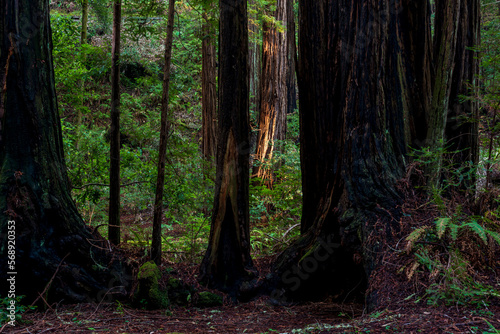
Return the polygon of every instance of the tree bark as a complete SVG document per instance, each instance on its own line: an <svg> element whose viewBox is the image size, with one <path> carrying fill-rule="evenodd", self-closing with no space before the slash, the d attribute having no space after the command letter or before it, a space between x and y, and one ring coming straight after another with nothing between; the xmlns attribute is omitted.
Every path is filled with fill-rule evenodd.
<svg viewBox="0 0 500 334"><path fill-rule="evenodd" d="M15 276L16 295L27 295L23 303L29 304L47 287L44 297L48 302L85 302L125 295L132 282L122 258L118 253L108 253L109 243L84 224L70 195L70 185L64 160L62 136L55 91L49 9L49 0L7 0L0 5L0 154L0 278L4 283L8 277ZM15 248L15 263L7 264L9 245ZM0 295L7 296L7 284L1 283Z"/></svg>
<svg viewBox="0 0 500 334"><path fill-rule="evenodd" d="M480 5L479 0L461 1L460 18L458 25L456 51L451 86L450 99L446 128L446 146L451 153L445 157L451 160L452 164L456 170L464 166L462 173L464 177L462 181L455 179L453 183L459 182L457 189L470 190L474 193L476 177L474 171L479 161L479 144L478 140L479 124L479 107L477 102L470 98L465 100L462 96L473 96L473 88L477 86L476 80L479 74L479 61L476 52L472 50L480 44Z"/></svg>
<svg viewBox="0 0 500 334"><path fill-rule="evenodd" d="M89 0L82 0L82 20L81 35L81 39L80 44L87 44L88 21L89 1Z"/></svg>
<svg viewBox="0 0 500 334"><path fill-rule="evenodd" d="M277 141L281 141L285 139L286 131L286 113L288 105L287 100L288 95L286 88L288 70L287 66L289 62L287 61L288 53L287 36L285 32L279 32L275 23L264 21L263 25L263 29L262 67L260 95L261 99L259 118L258 117L259 131L257 136L256 151L253 172L253 177L262 179L268 187L272 187L273 179L272 171L265 165L266 161L272 159L274 150L276 149ZM276 4L276 10L274 14L276 20L282 22L286 27L287 13L289 0L278 0Z"/></svg>
<svg viewBox="0 0 500 334"><path fill-rule="evenodd" d="M324 296L328 291L345 297L351 290L363 290L368 282L367 304L369 308L380 303L376 276L381 265L384 252L398 230L402 197L395 184L404 175L407 137L404 117L419 94L408 91L413 65L409 59L407 46L417 42L410 39L416 28L408 26L406 10L410 0L383 0L343 1L325 0L312 1L300 0L299 5L300 24L299 35L299 95L301 131L301 154L303 189L303 212L300 238L278 257L274 265L278 286L285 291L285 296L299 299Z"/></svg>
<svg viewBox="0 0 500 334"><path fill-rule="evenodd" d="M436 0L435 32L434 41L434 63L435 73L427 134L427 140L426 145L435 153L434 160L427 164L426 171L428 178L428 185L432 187L438 187L440 181L443 153L445 141L445 130L449 105L457 42L461 3L463 0Z"/></svg>
<svg viewBox="0 0 500 334"><path fill-rule="evenodd" d="M109 210L108 235L109 241L116 245L120 244L120 150L120 59L120 43L121 21L121 0L114 0L113 5L113 24L112 47L111 84L112 88L111 97L111 111L110 140L110 187Z"/></svg>
<svg viewBox="0 0 500 334"><path fill-rule="evenodd" d="M161 263L161 226L163 214L163 198L165 178L165 170L167 143L169 128L169 95L170 73L173 38L175 0L169 0L167 32L165 43L165 57L163 85L161 112L161 120L160 139L157 182L155 196L155 203L153 221L153 226L151 252L151 259L159 266Z"/></svg>
<svg viewBox="0 0 500 334"><path fill-rule="evenodd" d="M293 113L297 108L297 89L296 76L297 58L296 35L296 30L294 8L294 0L286 1L286 10L287 14L286 23L286 35L287 53L288 51L287 60L286 88L287 94L287 114Z"/></svg>
<svg viewBox="0 0 500 334"><path fill-rule="evenodd" d="M257 276L250 254L249 213L249 131L248 58L247 0L220 0L219 69L219 99L220 107L218 117L218 148L215 197L209 244L200 268L200 279L210 286L224 290L237 297L243 293L242 283Z"/></svg>
<svg viewBox="0 0 500 334"><path fill-rule="evenodd" d="M214 37L215 39L215 32L206 10L203 16L204 23L203 28L202 53L202 129L203 133L202 144L202 151L206 160L213 163L217 152L217 139L216 135L217 123L217 112L216 77L216 51Z"/></svg>

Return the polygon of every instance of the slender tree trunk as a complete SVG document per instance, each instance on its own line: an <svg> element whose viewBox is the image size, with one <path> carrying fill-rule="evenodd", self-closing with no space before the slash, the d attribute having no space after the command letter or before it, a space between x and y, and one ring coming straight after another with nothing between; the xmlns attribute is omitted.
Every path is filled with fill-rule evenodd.
<svg viewBox="0 0 500 334"><path fill-rule="evenodd" d="M171 58L173 41L174 15L175 0L169 0L167 32L165 43L165 59L163 85L161 112L160 144L159 149L158 172L155 197L151 253L151 258L157 265L161 265L161 226L163 214L163 198L165 178L165 170L167 143L169 128L169 90L170 76Z"/></svg>
<svg viewBox="0 0 500 334"><path fill-rule="evenodd" d="M80 44L87 44L88 21L89 1L90 0L82 0L82 18L81 37Z"/></svg>
<svg viewBox="0 0 500 334"><path fill-rule="evenodd" d="M112 88L111 97L111 109L110 144L110 188L109 211L109 216L108 237L111 242L116 245L120 243L120 63L120 42L121 20L121 0L114 0L113 7L113 22L112 51L111 84Z"/></svg>
<svg viewBox="0 0 500 334"><path fill-rule="evenodd" d="M286 133L286 112L288 104L287 101L288 94L286 89L288 66L288 52L287 37L285 32L279 32L278 28L275 24L265 21L263 24L263 42L261 88L261 104L258 122L259 126L259 131L257 137L256 151L253 172L253 177L261 179L266 183L268 187L272 186L273 178L272 171L263 164L273 158L273 153L276 148L276 142L284 140ZM277 21L281 21L285 25L288 17L287 10L290 7L286 4L291 0L278 0L276 4L276 11L274 15Z"/></svg>
<svg viewBox="0 0 500 334"><path fill-rule="evenodd" d="M216 135L217 123L216 112L217 104L216 81L216 62L215 33L212 23L209 21L209 17L206 12L203 15L204 24L203 25L202 58L202 129L203 133L202 144L202 149L205 159L213 164L217 151L217 139Z"/></svg>
<svg viewBox="0 0 500 334"><path fill-rule="evenodd" d="M408 92L413 66L407 52L415 27L410 27L405 10L411 0L375 0L349 1L320 0L314 1L300 0L299 5L300 24L299 35L299 95L301 131L301 155L303 186L302 236L279 256L274 265L278 286L286 291L285 297L305 299L324 296L328 291L343 296L349 291L363 290L368 282L367 304L369 308L381 303L377 293L380 288L378 273L382 266L383 256L397 231L401 212L399 207L403 199L396 186L397 181L404 175L407 138L404 117L419 94Z"/></svg>
<svg viewBox="0 0 500 334"><path fill-rule="evenodd" d="M0 295L7 298L7 278L15 277L15 294L28 296L22 303L28 305L41 295L48 302L86 302L125 296L132 282L122 256L116 252L110 253L107 241L85 225L78 212L70 193L70 184L64 159L62 134L57 105L54 79L49 4L49 0L5 0L0 6L0 238ZM14 245L15 255L11 253Z"/></svg>
<svg viewBox="0 0 500 334"><path fill-rule="evenodd" d="M248 43L247 0L220 0L219 57L219 85L218 144L215 200L208 248L200 268L200 279L210 286L227 291L234 296L240 296L244 291L242 283L255 277L256 273L250 254L249 215L249 122L248 67Z"/></svg>
<svg viewBox="0 0 500 334"><path fill-rule="evenodd" d="M456 169L464 167L463 173L465 177L458 188L463 190L470 189L473 194L476 178L473 171L479 160L478 128L479 122L479 108L477 102L471 99L463 100L463 96L473 96L473 87L477 87L477 82L479 71L479 64L478 55L472 49L480 44L480 5L479 0L461 1L460 18L458 26L457 40L448 114L448 121L446 127L446 146L451 153L447 158L451 159Z"/></svg>
<svg viewBox="0 0 500 334"><path fill-rule="evenodd" d="M255 23L259 21L256 15L250 17L250 23L249 30L251 39L249 45L249 89L250 95L249 99L250 107L253 112L252 115L258 117L260 110L260 80L262 65L261 67L262 59L262 47L260 42L261 27ZM256 6L255 0L249 0L249 4ZM256 136L251 136L252 146L256 139ZM251 118L252 122L253 118Z"/></svg>
<svg viewBox="0 0 500 334"><path fill-rule="evenodd" d="M428 176L428 180L429 186L436 187L438 186L440 179L442 163L442 156L445 140L445 130L450 97L458 33L458 29L460 16L461 2L466 0L436 0L435 34L434 39L434 61L435 75L434 79L432 100L430 110L427 137L427 144L435 153L434 161L428 164L426 172Z"/></svg>
<svg viewBox="0 0 500 334"><path fill-rule="evenodd" d="M287 56L287 69L286 80L287 102L287 114L293 113L297 108L297 93L296 74L297 58L296 35L296 30L294 8L294 0L286 1L286 11L287 15L286 24L286 42L288 55Z"/></svg>

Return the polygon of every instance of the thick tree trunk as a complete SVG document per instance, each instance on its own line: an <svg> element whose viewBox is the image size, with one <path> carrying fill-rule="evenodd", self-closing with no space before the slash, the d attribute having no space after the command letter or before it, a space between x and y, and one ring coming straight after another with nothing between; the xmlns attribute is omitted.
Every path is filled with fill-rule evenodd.
<svg viewBox="0 0 500 334"><path fill-rule="evenodd" d="M248 52L247 0L220 0L219 95L220 106L218 121L219 126L215 198L212 219L209 245L200 268L200 279L210 286L227 291L234 296L241 296L243 282L254 278L256 274L250 254L249 215L249 142Z"/></svg>
<svg viewBox="0 0 500 334"><path fill-rule="evenodd" d="M454 66L459 24L461 4L464 0L436 0L435 34L434 37L434 61L435 75L433 85L432 99L429 116L429 120L426 145L435 153L434 160L426 166L426 173L428 176L428 185L432 187L437 187L440 181L442 162L442 157L445 141L445 132Z"/></svg>
<svg viewBox="0 0 500 334"><path fill-rule="evenodd" d="M286 89L288 68L287 67L288 63L287 59L288 55L287 37L285 32L279 32L277 27L272 23L264 21L263 26L263 42L261 86L261 104L258 122L259 126L259 131L257 136L256 151L253 172L253 177L262 179L268 187L272 187L273 177L272 172L268 167L266 168L265 162L273 158L273 153L277 146L277 141L281 141L285 139L286 131L286 110L288 105L287 100L288 95ZM286 25L287 13L287 3L291 0L278 0L276 4L276 11L274 15L276 19Z"/></svg>
<svg viewBox="0 0 500 334"><path fill-rule="evenodd" d="M458 25L457 41L448 113L448 118L446 126L446 146L451 153L446 158L451 159L456 169L464 166L463 175L469 176L463 179L458 188L463 190L470 189L474 194L475 173L469 173L478 164L479 158L478 130L479 120L479 105L471 99L463 100L462 96L473 96L473 87L478 87L476 82L479 72L479 64L478 55L472 49L480 44L480 5L479 0L461 1L460 18ZM456 182L461 180L453 180Z"/></svg>
<svg viewBox="0 0 500 334"><path fill-rule="evenodd" d="M215 32L206 12L203 15L204 24L203 25L202 56L202 130L203 134L202 143L202 151L206 160L212 163L216 156L217 150L217 139L216 135L217 123L217 118L216 74L216 61Z"/></svg>
<svg viewBox="0 0 500 334"><path fill-rule="evenodd" d="M404 11L410 0L385 0L341 1L327 0L311 1L301 0L299 4L300 25L299 34L299 95L301 131L301 157L303 181L303 199L302 236L278 257L274 267L279 286L285 290L285 295L295 298L322 296L329 292L344 296L355 288L362 289L367 281L370 290L366 297L370 308L380 302L376 276L382 262L382 257L399 226L401 197L395 184L405 171L406 139L404 117L419 94L408 91L413 67L407 49L416 28L410 26Z"/></svg>
<svg viewBox="0 0 500 334"><path fill-rule="evenodd" d="M47 287L43 296L50 304L55 301L82 302L123 295L132 283L123 266L121 255L108 253L109 244L94 231L85 226L70 195L70 187L64 158L62 137L55 90L48 0L7 0L0 5L0 85L1 89L0 104L0 261L1 296L7 296L6 278L15 276L15 294L28 296L22 304L29 304ZM16 254L11 259L7 256L13 248Z"/></svg>
<svg viewBox="0 0 500 334"><path fill-rule="evenodd" d="M162 99L161 110L161 118L160 141L159 150L158 171L155 196L155 203L153 221L153 226L151 252L151 258L157 265L161 265L161 226L163 215L163 198L165 178L165 170L167 143L169 128L169 94L170 72L173 40L175 0L169 0L167 32L165 43L165 57Z"/></svg>
<svg viewBox="0 0 500 334"><path fill-rule="evenodd" d="M120 159L120 63L120 49L121 15L121 0L114 0L113 5L113 25L112 48L111 83L112 88L111 95L111 108L110 143L110 189L109 206L108 239L117 246L120 242Z"/></svg>
<svg viewBox="0 0 500 334"><path fill-rule="evenodd" d="M408 32L407 38L403 39L404 46L403 53L406 70L405 76L401 77L402 83L405 88L401 92L402 95L408 94L404 98L414 103L409 104L405 114L406 124L407 143L414 149L421 149L426 146L427 133L432 95L433 74L432 59L431 6L428 0L421 1L407 1L402 9L403 18L401 24Z"/></svg>

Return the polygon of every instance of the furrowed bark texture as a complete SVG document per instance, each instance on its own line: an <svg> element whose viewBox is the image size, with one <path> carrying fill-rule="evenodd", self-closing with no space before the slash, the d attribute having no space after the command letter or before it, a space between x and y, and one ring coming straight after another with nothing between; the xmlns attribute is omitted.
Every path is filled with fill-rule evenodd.
<svg viewBox="0 0 500 334"><path fill-rule="evenodd" d="M27 295L22 304L29 304L50 284L44 297L48 302L87 302L124 295L132 282L120 255L108 253L109 243L84 224L70 195L70 186L64 160L62 136L55 91L48 0L7 0L0 5L0 178L0 279L5 283L8 271L16 271L16 295ZM15 246L16 254L14 269L7 266L8 245L7 238L8 221L15 221ZM0 295L7 296L7 284L1 284Z"/></svg>
<svg viewBox="0 0 500 334"><path fill-rule="evenodd" d="M286 32L279 32L277 27L271 22L264 21L263 26L263 43L261 85L261 104L259 118L259 130L257 139L255 159L257 163L254 166L252 176L263 180L268 187L272 187L273 178L272 171L265 164L268 160L272 159L274 150L277 149L277 141L281 141L285 139L286 131L286 113L288 105L287 100L288 96L286 88L288 69L288 43ZM276 4L276 11L274 15L277 21L281 22L286 25L286 21L288 17L287 11L290 7L286 4L291 0L278 0Z"/></svg>
<svg viewBox="0 0 500 334"><path fill-rule="evenodd" d="M438 186L440 179L442 163L442 150L444 149L445 137L445 131L451 90L451 86L454 69L455 57L457 43L461 4L464 0L436 0L436 6L434 48L434 64L435 72L427 135L426 146L430 147L436 153L434 161L426 166L426 172L429 186Z"/></svg>
<svg viewBox="0 0 500 334"><path fill-rule="evenodd" d="M226 291L238 297L243 282L253 278L256 274L250 254L249 215L249 130L248 62L248 39L247 6L246 0L221 0L220 4L219 71L219 99L220 107L218 117L218 147L215 198L212 219L209 245L200 268L200 279L209 285Z"/></svg>
<svg viewBox="0 0 500 334"><path fill-rule="evenodd" d="M456 49L448 111L446 129L446 146L451 153L447 156L456 168L465 167L464 173L465 177L458 187L462 189L472 189L475 185L476 177L473 171L479 160L479 146L478 142L479 120L479 108L478 103L470 99L464 101L462 96L471 96L473 92L473 87L477 87L477 78L479 74L479 64L478 55L472 49L480 44L480 5L479 0L461 1L460 18L458 26Z"/></svg>
<svg viewBox="0 0 500 334"><path fill-rule="evenodd" d="M169 0L168 18L167 29L167 34L165 42L165 49L164 60L165 58L161 111L161 120L160 139L157 182L155 196L155 203L153 221L153 226L151 252L151 258L157 265L161 265L161 226L163 215L163 196L165 184L165 170L167 143L169 128L169 95L170 73L173 38L175 0Z"/></svg>
<svg viewBox="0 0 500 334"><path fill-rule="evenodd" d="M396 182L404 174L407 137L404 119L420 94L410 82L416 71L409 54L416 28L407 21L409 0L389 0L335 1L331 0L309 1L299 1L300 24L299 35L299 79L303 197L302 236L288 249L280 255L275 264L278 280L286 295L299 298L325 294L325 289L344 296L354 288L362 288L367 279L370 288L366 298L370 308L379 303L376 286L371 284L382 261L385 245L391 241L399 226L401 196L396 187Z"/></svg>

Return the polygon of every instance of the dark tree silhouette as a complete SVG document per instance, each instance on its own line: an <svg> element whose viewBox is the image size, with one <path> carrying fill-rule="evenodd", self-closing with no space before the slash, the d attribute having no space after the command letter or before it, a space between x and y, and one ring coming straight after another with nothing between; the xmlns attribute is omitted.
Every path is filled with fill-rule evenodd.
<svg viewBox="0 0 500 334"><path fill-rule="evenodd" d="M253 278L256 274L250 254L249 215L249 117L248 72L248 41L247 0L220 0L219 73L219 84L218 145L215 198L211 226L209 245L200 268L200 279L210 286L225 290L237 297L243 292L242 283Z"/></svg>
<svg viewBox="0 0 500 334"><path fill-rule="evenodd" d="M112 48L111 83L112 88L111 95L111 123L109 131L110 133L110 189L109 206L108 237L111 242L117 246L120 242L120 205L121 201L120 196L120 59L121 13L121 0L113 0L113 25Z"/></svg>
<svg viewBox="0 0 500 334"><path fill-rule="evenodd" d="M161 226L163 214L163 198L165 178L165 170L167 143L167 139L169 128L169 95L170 73L174 24L174 18L175 0L169 0L167 35L165 42L165 52L164 56L165 62L164 67L163 90L162 94L161 113L160 145L159 148L158 173L156 186L155 199L151 252L151 258L157 265L161 265Z"/></svg>
<svg viewBox="0 0 500 334"><path fill-rule="evenodd" d="M0 7L0 88L0 220L0 279L5 283L8 272L16 272L16 295L26 295L29 303L45 290L44 297L47 301L83 302L112 296L115 292L123 296L128 279L121 256L107 252L111 245L84 224L70 195L70 186L64 159L60 121L58 113L55 90L48 0L7 0ZM8 256L7 227L15 225L15 265L7 267ZM0 294L5 297L7 285L2 283Z"/></svg>
<svg viewBox="0 0 500 334"><path fill-rule="evenodd" d="M416 70L410 52L415 49L413 37L420 18L408 22L408 8L418 9L417 13L426 14L419 6L425 5L407 0L383 0L341 1L325 0L311 1L301 0L299 4L300 21L299 34L299 93L301 133L301 153L303 192L302 236L278 257L274 266L278 283L288 295L297 298L311 298L322 296L328 291L344 295L356 287L361 288L367 280L371 283L381 264L385 244L391 241L393 234L397 232L401 213L399 206L403 200L396 187L397 180L402 177L405 169L406 144L411 139L406 134L405 116L419 95L412 76ZM376 286L370 286L367 305L372 306L378 303Z"/></svg>

